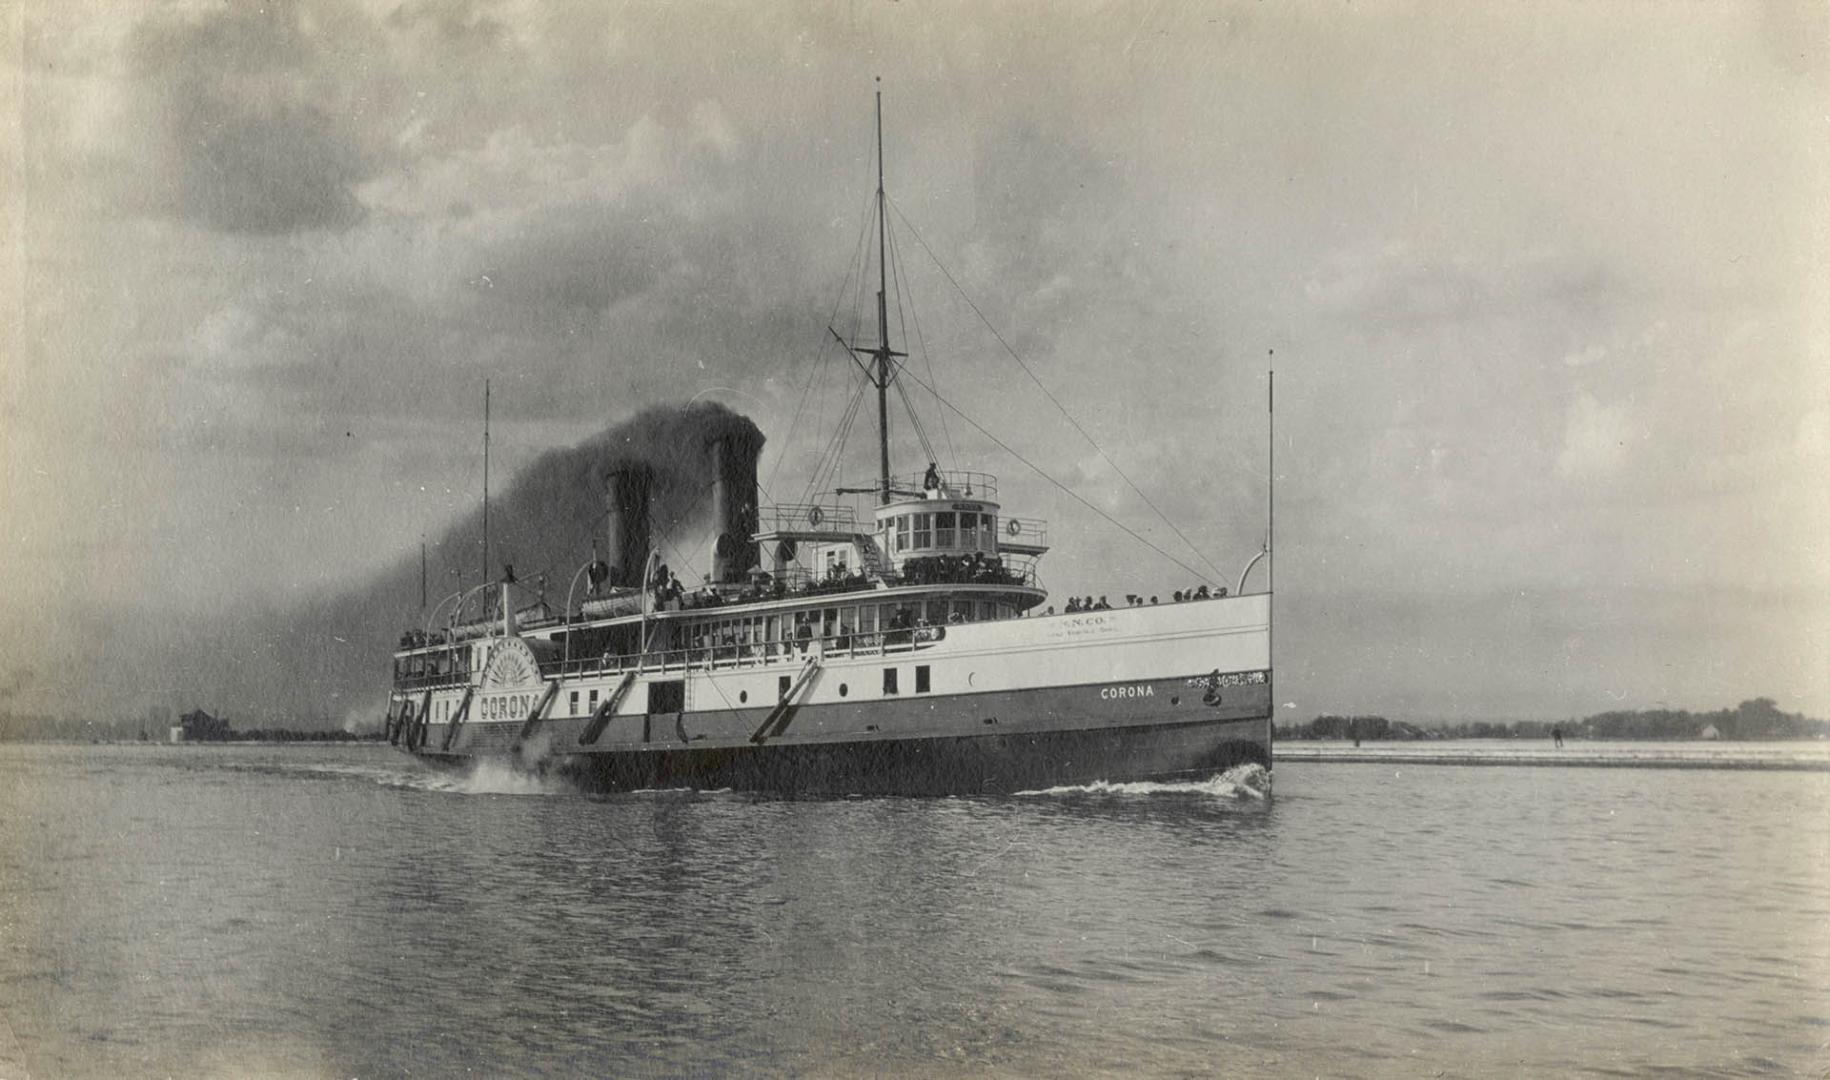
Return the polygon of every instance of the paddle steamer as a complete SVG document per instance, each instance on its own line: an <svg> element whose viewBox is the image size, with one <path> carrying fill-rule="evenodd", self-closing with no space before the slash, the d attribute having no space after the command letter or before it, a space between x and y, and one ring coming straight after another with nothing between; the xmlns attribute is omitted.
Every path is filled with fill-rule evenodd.
<svg viewBox="0 0 1830 1080"><path fill-rule="evenodd" d="M769 790L798 794L1006 792L1088 782L1205 777L1240 763L1272 764L1271 590L1245 592L1257 552L1232 590L1217 587L1180 602L1131 602L1055 614L1037 570L1050 545L1046 523L1001 506L996 476L968 471L891 472L886 403L904 354L891 348L886 298L887 246L879 100L877 219L877 343L847 344L878 399L877 483L794 505L758 506L758 437L725 430L702 450L710 457L713 539L704 586L682 589L656 556L649 511L653 473L639 460L604 463L605 551L573 576L587 594L558 613L517 601L512 575L454 596L401 638L387 720L388 740L420 757L458 763L494 756L615 789L685 786Z"/></svg>

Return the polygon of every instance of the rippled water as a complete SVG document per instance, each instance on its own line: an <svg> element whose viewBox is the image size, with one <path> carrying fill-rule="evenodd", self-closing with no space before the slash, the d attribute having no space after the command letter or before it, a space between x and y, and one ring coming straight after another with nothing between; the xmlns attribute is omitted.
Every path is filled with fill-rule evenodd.
<svg viewBox="0 0 1830 1080"><path fill-rule="evenodd" d="M728 793L658 792L587 798L504 772L465 777L429 772L378 747L4 747L0 757L0 1075L504 1075L761 1074L1434 1076L1613 1074L1822 1075L1830 1053L1830 774L1284 763L1269 798L1248 772L1197 785L1100 785L999 799L779 801Z"/></svg>

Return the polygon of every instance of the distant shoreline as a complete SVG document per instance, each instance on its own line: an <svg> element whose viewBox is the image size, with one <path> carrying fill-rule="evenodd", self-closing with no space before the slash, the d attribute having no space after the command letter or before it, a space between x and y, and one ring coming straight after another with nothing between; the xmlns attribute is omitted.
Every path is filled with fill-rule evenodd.
<svg viewBox="0 0 1830 1080"><path fill-rule="evenodd" d="M1679 748L1671 746L1638 748L1618 743L1606 746L1567 745L1560 749L1538 746L1503 745L1513 740L1495 740L1489 745L1406 745L1360 746L1278 742L1273 749L1274 764L1297 762L1378 764L1598 768L1694 769L1830 772L1830 746L1813 739L1700 742ZM1796 752L1807 747L1819 749L1817 753Z"/></svg>

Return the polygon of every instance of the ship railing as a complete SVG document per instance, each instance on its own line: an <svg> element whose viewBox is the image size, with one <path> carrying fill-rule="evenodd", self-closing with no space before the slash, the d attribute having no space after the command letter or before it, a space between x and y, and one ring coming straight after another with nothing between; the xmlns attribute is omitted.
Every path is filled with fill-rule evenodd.
<svg viewBox="0 0 1830 1080"><path fill-rule="evenodd" d="M940 497L950 499L978 499L993 500L997 499L997 478L994 474L962 470L939 470ZM926 471L892 478L892 493L920 497L928 493Z"/></svg>
<svg viewBox="0 0 1830 1080"><path fill-rule="evenodd" d="M1048 544L1049 523L1044 519L1006 515L1000 522L999 543L1044 546Z"/></svg>
<svg viewBox="0 0 1830 1080"><path fill-rule="evenodd" d="M902 585L968 584L1040 587L1034 558L1004 556L993 562L970 563L960 556L948 555L926 555L906 558L901 565L900 572L891 576L891 583Z"/></svg>
<svg viewBox="0 0 1830 1080"><path fill-rule="evenodd" d="M716 645L641 654L616 655L542 663L543 675L568 679L598 675L615 675L633 671L641 674L770 667L800 663L813 652L825 658L868 657L903 654L925 649L946 638L946 627L919 627L896 630L843 634L785 642Z"/></svg>
<svg viewBox="0 0 1830 1080"><path fill-rule="evenodd" d="M854 533L858 531L856 511L853 506L840 503L783 503L759 507L758 533L783 532Z"/></svg>
<svg viewBox="0 0 1830 1080"><path fill-rule="evenodd" d="M395 690L415 692L431 689L439 689L467 685L471 678L471 673L467 671L433 673L406 674L395 677L394 684Z"/></svg>

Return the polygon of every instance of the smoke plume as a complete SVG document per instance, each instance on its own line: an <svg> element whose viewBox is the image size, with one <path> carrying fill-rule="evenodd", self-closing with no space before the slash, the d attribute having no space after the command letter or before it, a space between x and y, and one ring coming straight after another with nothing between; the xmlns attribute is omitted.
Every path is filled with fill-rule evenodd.
<svg viewBox="0 0 1830 1080"><path fill-rule="evenodd" d="M121 651L134 654L137 686L180 708L204 707L240 726L336 726L352 713L371 712L379 725L391 676L390 657L403 631L423 625L430 609L457 587L447 568L461 568L463 588L483 581L481 506L428 545L432 581L422 610L419 554L415 551L371 579L292 608L226 613L206 627L164 628L139 646L122 640ZM541 591L555 613L564 606L572 577L592 556L593 540L602 546L605 507L604 474L611 464L634 459L652 469L651 521L660 556L687 582L705 573L712 473L707 442L730 433L761 441L762 435L750 420L714 402L650 408L573 447L545 452L515 477L490 506L491 580L510 563L525 591L514 594L519 606ZM403 546L421 523L402 521Z"/></svg>

